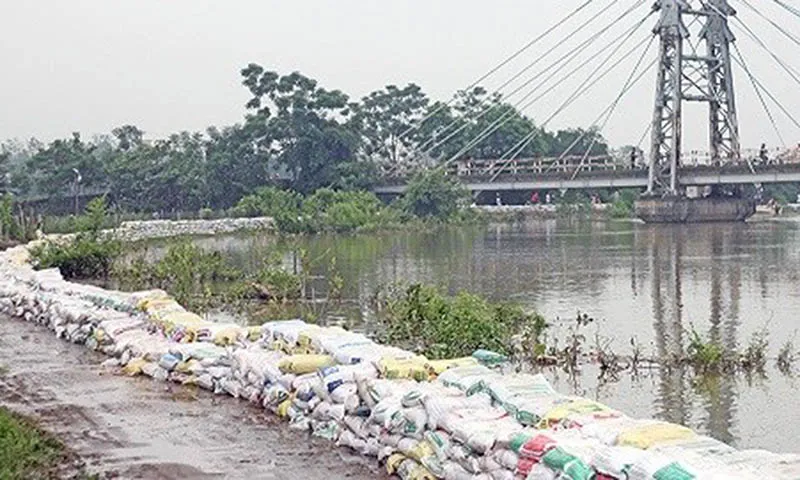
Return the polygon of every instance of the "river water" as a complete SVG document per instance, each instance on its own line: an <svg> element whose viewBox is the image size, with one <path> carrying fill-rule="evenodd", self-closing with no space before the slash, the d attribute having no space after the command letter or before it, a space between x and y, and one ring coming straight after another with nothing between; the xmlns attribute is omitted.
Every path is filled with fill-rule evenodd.
<svg viewBox="0 0 800 480"><path fill-rule="evenodd" d="M394 282L430 282L452 291L467 290L499 300L514 300L541 313L564 329L580 310L598 320L588 333L610 338L617 353L630 354L630 339L636 339L647 355L659 357L680 351L692 330L732 348L744 348L754 333L768 329L772 359L800 327L800 221L768 219L744 224L669 226L649 226L633 222L581 221L564 219L454 228L432 232L399 232L351 236L319 236L284 245L295 250L306 249L312 259L336 258L336 267L345 280L344 297L355 307L346 314L355 327L368 325L373 316L365 305L378 287ZM560 390L593 398L636 417L653 417L682 424L741 448L763 448L778 452L798 452L800 447L787 440L800 438L800 408L796 404L798 381L769 367L765 377L741 375L699 379L682 370L654 371L635 378L625 374L618 382L598 384L596 372L587 366L578 378L569 378L562 372L546 372ZM252 266L277 240L262 235L198 239L199 245L222 252L242 267ZM327 260L318 260L316 270L322 275L327 268ZM286 264L294 265L291 255Z"/></svg>

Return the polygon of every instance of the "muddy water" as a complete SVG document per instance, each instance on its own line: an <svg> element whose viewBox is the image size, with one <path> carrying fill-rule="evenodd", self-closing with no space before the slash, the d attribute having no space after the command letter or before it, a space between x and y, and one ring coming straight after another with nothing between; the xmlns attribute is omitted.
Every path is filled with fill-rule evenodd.
<svg viewBox="0 0 800 480"><path fill-rule="evenodd" d="M692 329L729 347L743 348L755 332L768 328L772 356L800 327L800 222L790 219L758 221L737 225L649 226L627 222L542 221L454 229L429 233L407 232L352 236L321 236L281 245L290 251L309 250L311 258L337 257L337 267L345 280L345 296L353 307L343 313L356 326L368 326L374 317L365 304L378 286L397 281L422 281L440 284L452 291L465 289L495 298L516 300L543 313L563 331L579 309L599 320L587 334L611 338L618 353L630 353L630 338L635 338L650 356L664 356L681 350ZM742 448L763 448L783 452L797 452L800 448L790 442L800 431L800 409L796 404L797 381L770 369L766 378L727 378L698 381L685 372L656 372L641 380L627 378L610 385L598 385L589 370L577 382L556 378L560 390L588 395L634 415L659 418L687 425ZM275 247L276 239L260 236L198 239L205 248L220 251L243 268L253 268L266 252ZM313 273L324 274L326 262L321 260ZM290 252L285 261L290 268L298 264ZM150 254L158 256L163 244L153 244ZM318 293L324 297L324 284Z"/></svg>
<svg viewBox="0 0 800 480"><path fill-rule="evenodd" d="M221 478L276 479L385 478L370 462L333 447L331 443L292 431L265 412L226 396L216 397L203 391L151 381L115 376L98 366L106 358L80 347L64 343L42 328L19 321L0 318L0 405L41 420L46 429L56 434L88 462L91 471L118 478L169 479Z"/></svg>

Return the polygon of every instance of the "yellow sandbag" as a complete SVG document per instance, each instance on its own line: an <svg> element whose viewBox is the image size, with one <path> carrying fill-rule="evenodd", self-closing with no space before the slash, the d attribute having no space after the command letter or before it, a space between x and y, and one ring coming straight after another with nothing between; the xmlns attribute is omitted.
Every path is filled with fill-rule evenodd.
<svg viewBox="0 0 800 480"><path fill-rule="evenodd" d="M390 455L386 461L386 467L388 475L394 475L397 471L399 467L408 457L398 453L394 454Z"/></svg>
<svg viewBox="0 0 800 480"><path fill-rule="evenodd" d="M432 374L438 375L452 368L467 367L479 365L479 363L474 357L465 357L461 358L446 360L432 360L427 362L426 367Z"/></svg>
<svg viewBox="0 0 800 480"><path fill-rule="evenodd" d="M322 368L328 367L334 365L335 361L332 357L325 355L292 355L282 359L278 366L282 373L291 373L297 375L312 373L317 371Z"/></svg>
<svg viewBox="0 0 800 480"><path fill-rule="evenodd" d="M277 408L277 415L281 418L286 418L292 405L292 399L290 398L281 403Z"/></svg>
<svg viewBox="0 0 800 480"><path fill-rule="evenodd" d="M383 378L390 379L412 379L418 381L426 381L430 379L430 375L426 367L428 360L422 356L404 360L400 360L393 358L384 358L379 361L379 370Z"/></svg>
<svg viewBox="0 0 800 480"><path fill-rule="evenodd" d="M661 444L693 439L697 435L691 429L671 423L654 423L632 428L621 433L618 437L617 442L619 446L625 446L643 449L648 449Z"/></svg>
<svg viewBox="0 0 800 480"><path fill-rule="evenodd" d="M408 457L422 463L423 459L434 457L436 453L433 447L427 440L423 440L418 443L414 448L407 452Z"/></svg>
<svg viewBox="0 0 800 480"><path fill-rule="evenodd" d="M608 412L612 411L609 407L594 401L586 399L577 399L571 402L562 404L548 411L542 418L538 427L544 429L549 428L554 425L559 423L571 416L576 415L582 415L595 413Z"/></svg>
<svg viewBox="0 0 800 480"><path fill-rule="evenodd" d="M312 345L313 338L321 332L324 329L315 325L310 325L309 327L299 333L297 341L297 346L303 348L307 350L311 349Z"/></svg>
<svg viewBox="0 0 800 480"><path fill-rule="evenodd" d="M128 362L126 366L122 369L124 373L130 376L134 376L138 375L142 373L142 367L149 363L144 359L138 358L140 359L134 359Z"/></svg>
<svg viewBox="0 0 800 480"><path fill-rule="evenodd" d="M218 346L227 346L234 345L238 339L241 333L241 329L237 327L232 327L221 330L214 335L213 339L213 343Z"/></svg>
<svg viewBox="0 0 800 480"><path fill-rule="evenodd" d="M258 341L261 338L262 334L261 327L248 327L247 330L247 334L246 336L249 341L254 342Z"/></svg>
<svg viewBox="0 0 800 480"><path fill-rule="evenodd" d="M191 359L188 361L180 362L176 365L175 370L180 373L190 373L193 367L199 363L196 359Z"/></svg>

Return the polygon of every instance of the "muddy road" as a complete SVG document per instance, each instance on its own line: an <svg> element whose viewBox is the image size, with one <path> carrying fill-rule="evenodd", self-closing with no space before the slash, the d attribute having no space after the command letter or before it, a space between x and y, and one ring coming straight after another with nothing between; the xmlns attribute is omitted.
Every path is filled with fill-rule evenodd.
<svg viewBox="0 0 800 480"><path fill-rule="evenodd" d="M99 366L106 357L57 339L46 329L20 321L0 318L0 405L39 420L44 428L55 434L86 461L90 471L114 478L179 479L211 478L288 479L364 479L387 478L373 459L366 459L334 446L330 442L293 431L269 413L227 396L215 396L207 392L141 378L120 377Z"/></svg>

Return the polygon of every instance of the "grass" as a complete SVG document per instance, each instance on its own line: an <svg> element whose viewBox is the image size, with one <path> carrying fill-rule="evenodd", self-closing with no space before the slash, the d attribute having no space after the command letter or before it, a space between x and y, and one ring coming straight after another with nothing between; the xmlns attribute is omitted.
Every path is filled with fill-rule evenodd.
<svg viewBox="0 0 800 480"><path fill-rule="evenodd" d="M32 422L0 406L0 479L6 480L27 479L39 479L62 478L63 474L62 467L71 462L73 456L60 441L40 429Z"/></svg>

